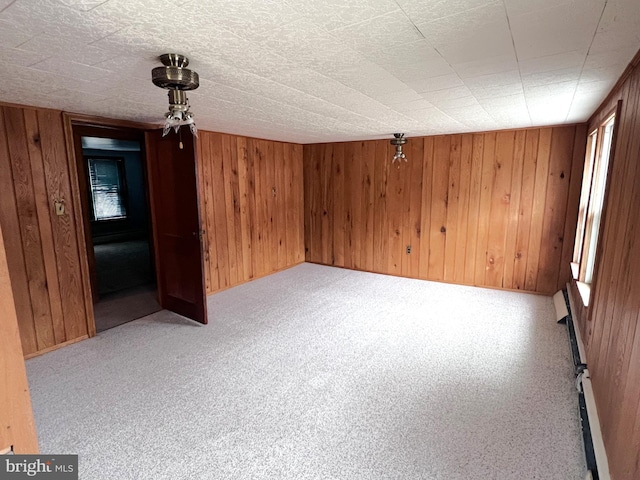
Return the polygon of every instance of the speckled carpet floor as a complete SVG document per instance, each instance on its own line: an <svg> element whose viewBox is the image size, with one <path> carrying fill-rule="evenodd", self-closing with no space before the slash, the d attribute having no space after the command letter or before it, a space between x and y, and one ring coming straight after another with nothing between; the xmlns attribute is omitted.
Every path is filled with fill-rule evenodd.
<svg viewBox="0 0 640 480"><path fill-rule="evenodd" d="M162 479L358 479L527 480L534 479L583 480L585 471L566 327L556 325L552 300L546 297L441 284L304 264L285 271L214 295L209 298L210 325L202 327L164 311L101 333L97 337L27 361L27 366L42 453L79 453L80 478L87 480Z"/></svg>

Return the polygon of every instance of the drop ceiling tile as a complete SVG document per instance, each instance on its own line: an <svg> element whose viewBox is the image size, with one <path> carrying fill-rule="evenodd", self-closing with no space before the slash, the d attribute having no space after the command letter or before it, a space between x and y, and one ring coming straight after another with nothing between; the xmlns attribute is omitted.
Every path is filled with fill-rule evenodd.
<svg viewBox="0 0 640 480"><path fill-rule="evenodd" d="M383 67L391 73L404 81L411 80L416 80L453 73L452 69L439 53L423 39L401 45L400 47L386 48L380 50L364 53L365 57L372 62Z"/></svg>
<svg viewBox="0 0 640 480"><path fill-rule="evenodd" d="M582 69L581 67L571 67L557 70L547 71L540 73L534 73L522 76L522 81L525 88L553 84L558 84L568 82L575 82L579 80Z"/></svg>
<svg viewBox="0 0 640 480"><path fill-rule="evenodd" d="M470 88L474 87L481 88L500 87L498 86L510 85L521 82L520 72L516 69L513 70L470 77L466 77L464 80L465 85Z"/></svg>
<svg viewBox="0 0 640 480"><path fill-rule="evenodd" d="M447 100L458 99L467 97L472 96L471 92L467 87L463 85L463 86L452 87L434 91L423 93L422 97L430 101L439 100Z"/></svg>
<svg viewBox="0 0 640 480"><path fill-rule="evenodd" d="M34 37L19 46L21 50L33 52L46 52L50 55L59 59L71 61L87 65L91 65L105 61L114 58L117 54L107 51L101 49L91 45L82 44L69 38L63 38L49 34L42 34Z"/></svg>
<svg viewBox="0 0 640 480"><path fill-rule="evenodd" d="M367 20L374 17L397 11L398 6L394 0L355 0L347 2L340 0L327 0L310 2L306 0L286 0L287 4L291 6L294 10L310 18L327 30L333 30Z"/></svg>
<svg viewBox="0 0 640 480"><path fill-rule="evenodd" d="M482 59L512 54L513 48L509 27L503 4L499 2L489 4L473 10L426 23L418 23L417 27L429 43L434 46L450 64L457 64Z"/></svg>
<svg viewBox="0 0 640 480"><path fill-rule="evenodd" d="M450 109L455 109L463 107L474 107L479 105L477 99L473 96L464 96L466 97L452 98L429 98L429 100L432 104L446 113L448 113Z"/></svg>
<svg viewBox="0 0 640 480"><path fill-rule="evenodd" d="M576 0L538 0L534 1L528 0L504 0L505 6L509 15L521 15L536 12L543 12L554 8L560 5L576 3Z"/></svg>
<svg viewBox="0 0 640 480"><path fill-rule="evenodd" d="M194 1L181 8L186 16L196 16L204 20L208 23L230 31L242 38L255 42L261 42L267 40L272 40L283 33L277 33L287 30L287 25L304 17L304 15L282 1L272 0L247 0L243 1L224 2L224 8L214 8L210 3Z"/></svg>
<svg viewBox="0 0 640 480"><path fill-rule="evenodd" d="M446 110L447 115L453 118L459 122L466 125L474 125L481 121L484 128L489 124L495 127L495 121L486 111L482 106L476 103L475 105L455 108L450 108Z"/></svg>
<svg viewBox="0 0 640 480"><path fill-rule="evenodd" d="M452 66L456 73L463 79L485 75L493 74L511 71L518 69L518 63L514 52L513 51L506 54L477 60L472 60L467 62L453 63Z"/></svg>
<svg viewBox="0 0 640 480"><path fill-rule="evenodd" d="M439 19L471 11L489 4L500 3L495 0L432 0L428 1L420 0L398 0L398 4L414 23L422 23Z"/></svg>
<svg viewBox="0 0 640 480"><path fill-rule="evenodd" d="M64 61L53 58L49 58L31 66L34 71L41 71L55 74L72 79L76 78L87 81L97 81L95 82L106 81L113 73L99 68L69 61Z"/></svg>
<svg viewBox="0 0 640 480"><path fill-rule="evenodd" d="M520 95L524 92L522 83L514 83L508 85L488 86L486 87L470 85L468 87L473 96L479 100L484 99L505 96L516 95Z"/></svg>
<svg viewBox="0 0 640 480"><path fill-rule="evenodd" d="M427 94L425 93L441 90L464 86L463 82L457 74L453 73L450 74L416 80L412 80L406 83L418 93Z"/></svg>
<svg viewBox="0 0 640 480"><path fill-rule="evenodd" d="M493 115L503 109L506 111L513 110L521 111L524 107L526 111L526 102L524 94L519 94L517 95L512 95L495 97L479 100L480 105L490 114Z"/></svg>
<svg viewBox="0 0 640 480"><path fill-rule="evenodd" d="M34 34L24 30L18 25L13 24L10 21L0 20L0 44L5 47L17 47L33 38Z"/></svg>
<svg viewBox="0 0 640 480"><path fill-rule="evenodd" d="M374 97L377 101L383 104L388 106L392 106L399 103L404 103L418 101L422 100L422 97L412 89L406 89L401 91L389 92L384 92Z"/></svg>
<svg viewBox="0 0 640 480"><path fill-rule="evenodd" d="M509 14L509 20L519 61L573 51L587 51L593 38L602 12L603 0L582 0L578 9L573 2L563 3L553 7L542 10L536 10L523 14Z"/></svg>
<svg viewBox="0 0 640 480"><path fill-rule="evenodd" d="M129 17L105 18L97 14L95 10L84 12L67 7L55 0L39 0L35 2L24 0L17 0L0 14L0 20L6 20L27 30L37 28L38 33L42 32L74 39L80 43L86 44L108 35L120 29L130 22Z"/></svg>
<svg viewBox="0 0 640 480"><path fill-rule="evenodd" d="M576 51L571 51L519 61L518 63L520 71L523 76L559 70L567 68L581 68L585 61L587 54L586 50L580 50Z"/></svg>
<svg viewBox="0 0 640 480"><path fill-rule="evenodd" d="M610 78L612 73L614 78L619 78L625 69L627 65L626 63L621 63L617 65L610 65L606 67L595 67L589 68L585 67L582 72L580 78L581 81L591 82L604 80Z"/></svg>
<svg viewBox="0 0 640 480"><path fill-rule="evenodd" d="M331 32L334 37L353 49L364 53L377 51L386 48L403 45L414 40L419 40L423 37L416 28L406 17L401 10L397 10L392 13L372 18L359 23L344 27L339 28Z"/></svg>
<svg viewBox="0 0 640 480"><path fill-rule="evenodd" d="M91 10L102 4L108 0L59 0L59 2L68 7L84 12Z"/></svg>
<svg viewBox="0 0 640 480"><path fill-rule="evenodd" d="M394 110L404 113L409 112L413 112L422 110L433 109L436 107L424 98L420 98L419 100L410 101L406 102L398 102L393 105Z"/></svg>
<svg viewBox="0 0 640 480"><path fill-rule="evenodd" d="M419 110L411 112L407 112L407 115L415 121L416 130L423 129L431 129L435 131L440 131L445 124L448 129L455 129L464 128L464 125L447 115L437 108L429 108L431 109Z"/></svg>
<svg viewBox="0 0 640 480"><path fill-rule="evenodd" d="M49 55L41 52L33 52L12 48L8 48L2 45L0 48L0 63L22 66L28 66L39 62L49 57Z"/></svg>

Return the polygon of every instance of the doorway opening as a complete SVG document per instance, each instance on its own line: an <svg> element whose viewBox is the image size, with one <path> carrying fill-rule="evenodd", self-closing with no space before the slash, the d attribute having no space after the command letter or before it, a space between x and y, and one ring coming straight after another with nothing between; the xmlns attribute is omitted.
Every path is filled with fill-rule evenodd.
<svg viewBox="0 0 640 480"><path fill-rule="evenodd" d="M161 310L157 297L156 275L153 251L153 238L149 202L149 193L144 144L144 132L131 129L73 125L73 129L84 225L96 330L100 332Z"/></svg>

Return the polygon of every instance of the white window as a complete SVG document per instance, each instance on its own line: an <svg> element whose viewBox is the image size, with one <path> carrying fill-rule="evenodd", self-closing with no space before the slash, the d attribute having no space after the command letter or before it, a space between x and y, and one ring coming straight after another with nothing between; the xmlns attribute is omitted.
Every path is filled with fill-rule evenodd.
<svg viewBox="0 0 640 480"><path fill-rule="evenodd" d="M123 159L119 158L98 158L92 157L88 158L89 176L91 192L92 216L92 221L100 221L122 219L127 218L127 211L125 201L126 184L125 184Z"/></svg>
<svg viewBox="0 0 640 480"><path fill-rule="evenodd" d="M602 217L610 156L615 122L615 115L611 115L603 122L599 128L590 133L588 138L578 219L572 267L574 277L578 282L578 286L585 305L588 305L590 288L593 278L600 226Z"/></svg>

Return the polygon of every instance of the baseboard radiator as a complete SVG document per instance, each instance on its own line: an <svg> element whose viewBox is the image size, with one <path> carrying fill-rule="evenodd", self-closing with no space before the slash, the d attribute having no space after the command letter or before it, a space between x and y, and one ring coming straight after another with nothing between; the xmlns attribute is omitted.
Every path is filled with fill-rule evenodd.
<svg viewBox="0 0 640 480"><path fill-rule="evenodd" d="M586 463L588 470L586 480L610 480L608 461L601 433L600 424L584 349L579 329L573 321L571 310L572 300L566 289L554 294L554 303L556 310L558 323L566 324L573 360L578 396L578 402Z"/></svg>

